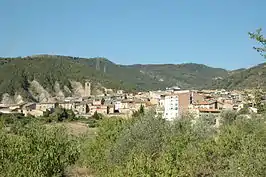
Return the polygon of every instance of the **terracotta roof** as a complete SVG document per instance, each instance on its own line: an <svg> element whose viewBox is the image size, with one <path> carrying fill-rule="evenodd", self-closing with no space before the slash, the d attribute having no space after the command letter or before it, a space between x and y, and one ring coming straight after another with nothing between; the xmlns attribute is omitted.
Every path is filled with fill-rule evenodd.
<svg viewBox="0 0 266 177"><path fill-rule="evenodd" d="M221 112L221 110L215 109L199 108L199 111L202 112L208 112L217 113Z"/></svg>
<svg viewBox="0 0 266 177"><path fill-rule="evenodd" d="M202 101L198 103L194 103L197 105L210 105L215 103L215 101L207 102L209 101Z"/></svg>
<svg viewBox="0 0 266 177"><path fill-rule="evenodd" d="M194 104L197 105L210 105L215 103L216 102L221 104L225 104L219 101L213 100L204 100L206 101L202 101Z"/></svg>

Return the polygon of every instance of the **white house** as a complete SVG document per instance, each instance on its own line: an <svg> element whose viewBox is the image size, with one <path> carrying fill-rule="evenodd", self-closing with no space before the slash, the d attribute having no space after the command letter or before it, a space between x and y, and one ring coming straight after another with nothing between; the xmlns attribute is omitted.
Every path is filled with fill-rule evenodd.
<svg viewBox="0 0 266 177"><path fill-rule="evenodd" d="M165 118L167 120L171 121L178 117L179 115L179 100L178 95L166 95L163 102L164 107L164 111L163 118Z"/></svg>

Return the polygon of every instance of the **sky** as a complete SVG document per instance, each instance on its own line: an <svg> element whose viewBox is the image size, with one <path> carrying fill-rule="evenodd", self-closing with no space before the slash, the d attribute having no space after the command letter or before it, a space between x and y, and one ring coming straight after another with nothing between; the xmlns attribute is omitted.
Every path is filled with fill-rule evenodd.
<svg viewBox="0 0 266 177"><path fill-rule="evenodd" d="M0 0L0 56L5 57L27 56L38 54L52 54L85 57L104 57L118 64L144 64L171 63L175 64L184 63L198 63L228 69L234 69L250 67L266 61L251 48L258 43L248 38L248 32L254 31L258 28L263 28L266 35L266 15L265 10L266 0L255 0L251 1L245 0L74 0Z"/></svg>

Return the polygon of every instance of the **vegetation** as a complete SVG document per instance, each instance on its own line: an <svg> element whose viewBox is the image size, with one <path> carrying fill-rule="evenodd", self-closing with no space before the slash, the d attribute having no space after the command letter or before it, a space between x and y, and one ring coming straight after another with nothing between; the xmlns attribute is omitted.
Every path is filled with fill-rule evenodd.
<svg viewBox="0 0 266 177"><path fill-rule="evenodd" d="M257 88L258 87L262 88L266 88L266 72L265 67L266 69L266 63L263 63L248 69L244 69L233 71L230 72L228 77L218 80L213 84L213 88L217 88L234 89L253 88Z"/></svg>
<svg viewBox="0 0 266 177"><path fill-rule="evenodd" d="M92 68L86 67L88 66L78 62L72 57L42 55L44 56L34 56L23 58L0 58L0 96L4 93L8 93L13 96L15 93L19 93L25 98L34 99L32 95L30 85L30 81L37 80L52 96L56 89L54 88L55 82L58 82L62 91L64 91L66 95L70 93L65 91L64 86L66 86L72 91L72 86L70 81L77 81L83 83L88 80L95 84L98 83L110 88L119 88L121 83L109 77L103 73ZM126 89L130 87L125 86Z"/></svg>
<svg viewBox="0 0 266 177"><path fill-rule="evenodd" d="M74 137L66 133L65 129L62 127L48 127L36 122L29 118L17 119L12 122L8 120L13 117L5 117L5 122L2 114L1 118L0 143L1 143L0 150L0 176L10 177L23 176L42 177L51 176L61 176L65 173L65 169L70 165L75 163L79 156L79 151L78 140Z"/></svg>
<svg viewBox="0 0 266 177"><path fill-rule="evenodd" d="M232 112L227 112L222 115L222 125L217 129L211 126L205 121L198 121L194 124L187 118L181 119L171 123L165 121L159 117L155 117L152 113L147 113L139 119L130 120L114 119L103 120L100 126L100 130L95 138L90 143L86 143L86 147L82 153L82 157L79 162L88 167L99 176L265 176L266 157L265 148L266 143L265 138L266 132L265 119L258 118L248 119L238 116Z"/></svg>
<svg viewBox="0 0 266 177"><path fill-rule="evenodd" d="M63 56L40 55L23 58L0 58L0 96L6 93L13 95L17 93L21 94L24 98L32 100L35 99L34 95L36 91L31 86L31 81L36 80L54 97L56 91L55 84L57 82L60 88L67 97L70 93L64 88L66 87L73 92L73 89L70 81L77 81L83 83L86 81L92 82L93 89L100 87L99 84L108 88L129 90L132 91L137 90L162 89L171 86L178 85L183 88L200 88L210 86L212 83L212 78L219 77L223 77L227 75L227 70L208 67L204 65L192 64L170 65L133 65L131 66L117 65L107 60L102 58L85 59ZM97 61L99 64L99 69L96 69Z"/></svg>
<svg viewBox="0 0 266 177"><path fill-rule="evenodd" d="M138 117L143 116L145 112L144 107L141 103L140 109L139 107L139 110L133 112L132 117Z"/></svg>
<svg viewBox="0 0 266 177"><path fill-rule="evenodd" d="M266 58L266 40L262 34L261 35L262 30L261 28L255 31L257 32L254 33L249 33L250 38L255 40L262 46L260 47L252 47L263 56Z"/></svg>
<svg viewBox="0 0 266 177"><path fill-rule="evenodd" d="M266 69L266 63L263 63L248 69L241 69L229 72L228 76L221 79L217 80L213 83L213 88L237 89L248 88L257 88L257 87L266 89L266 72L265 67ZM255 40L262 46L260 47L254 47L254 49L260 53L260 54L266 58L266 53L265 55L266 47L266 40L262 34L261 33L262 29L258 29L255 33L249 33L250 38Z"/></svg>
<svg viewBox="0 0 266 177"><path fill-rule="evenodd" d="M214 117L202 118L192 122L193 117L189 116L185 116L173 122L167 122L159 116L155 116L153 112L146 111L137 117L132 119L125 119L117 117L107 118L103 118L94 123L95 119L89 119L88 124L90 125L97 124L98 128L97 135L88 134L84 134L77 136L70 135L66 129L60 126L47 125L42 119L20 117L19 115L0 115L0 141L1 145L0 150L0 176L64 176L68 174L68 169L74 166L85 168L96 176L217 176L265 176L266 156L265 150L266 142L266 126L265 121L266 115L253 117L248 119L241 115L238 115L234 112L225 112L221 114L220 127L212 126L215 122ZM139 112L144 111L140 108Z"/></svg>

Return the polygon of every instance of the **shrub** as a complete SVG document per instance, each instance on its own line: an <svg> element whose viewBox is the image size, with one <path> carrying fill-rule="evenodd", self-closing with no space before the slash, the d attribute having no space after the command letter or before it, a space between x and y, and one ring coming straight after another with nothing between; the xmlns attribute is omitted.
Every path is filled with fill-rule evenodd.
<svg viewBox="0 0 266 177"><path fill-rule="evenodd" d="M221 115L223 123L219 128L212 126L209 121L201 119L193 123L191 121L191 117L183 117L173 122L168 122L151 113L147 113L137 119L125 120L116 118L112 119L103 119L99 126L99 132L95 138L88 141L84 144L84 155L82 158L82 164L89 167L100 176L201 176L266 176L265 168L266 164L266 155L265 151L266 143L266 128L264 119L254 118L255 119L238 118L235 112L225 112Z"/></svg>
<svg viewBox="0 0 266 177"><path fill-rule="evenodd" d="M65 133L66 132L64 128L52 127L48 127L43 125L35 124L29 124L23 127L22 127L15 132L16 134L2 130L0 133L0 153L2 154L0 157L0 176L12 177L17 176L31 176L33 177L58 176L62 175L64 171L67 166L73 164L77 159L79 155L79 148L77 140Z"/></svg>

